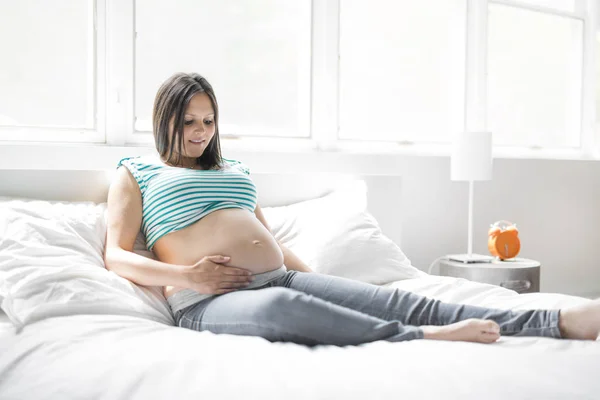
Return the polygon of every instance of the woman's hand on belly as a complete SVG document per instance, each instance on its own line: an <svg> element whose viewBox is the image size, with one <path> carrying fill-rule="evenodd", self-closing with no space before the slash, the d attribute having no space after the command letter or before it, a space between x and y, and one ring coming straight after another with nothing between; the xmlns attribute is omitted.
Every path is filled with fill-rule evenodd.
<svg viewBox="0 0 600 400"><path fill-rule="evenodd" d="M273 236L257 218L254 214L245 209L227 208L212 212L195 223L185 228L170 233L158 239L155 244L153 251L160 261L178 265L189 266L188 270L197 277L181 279L182 283L175 286L165 286L163 290L165 298L182 289L198 287L203 281L202 273L197 271L198 265L208 255L226 255L230 257L230 261L218 263L226 267L233 267L259 274L273 270L282 266L284 262L284 256L282 250ZM204 285L203 290L211 290Z"/></svg>
<svg viewBox="0 0 600 400"><path fill-rule="evenodd" d="M206 256L196 263L182 270L182 282L180 286L191 289L203 294L222 294L237 290L246 287L254 279L252 272L241 268L226 266L222 264L229 261L230 257L218 255Z"/></svg>

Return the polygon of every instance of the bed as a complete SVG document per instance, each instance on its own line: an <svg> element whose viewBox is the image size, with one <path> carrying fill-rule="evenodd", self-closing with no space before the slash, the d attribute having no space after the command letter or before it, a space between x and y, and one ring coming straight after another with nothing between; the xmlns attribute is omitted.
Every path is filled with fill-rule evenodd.
<svg viewBox="0 0 600 400"><path fill-rule="evenodd" d="M1 176L0 215L0 399L189 399L193 398L224 399L389 399L600 399L600 342L504 337L492 345L423 340L395 343L379 341L356 346L303 346L290 343L272 343L260 338L197 332L175 326L168 306L158 287L140 287L103 269L101 254L105 240L105 200L111 174L100 171L22 171L18 177ZM393 192L401 188L400 176L254 174L261 206L275 236L320 273L326 273L411 291L450 302L514 309L563 307L585 303L590 299L553 293L518 294L508 289L454 278L429 275L414 267L401 249L400 212L394 205ZM134 251L151 258L140 233ZM377 262L365 267L376 254Z"/></svg>

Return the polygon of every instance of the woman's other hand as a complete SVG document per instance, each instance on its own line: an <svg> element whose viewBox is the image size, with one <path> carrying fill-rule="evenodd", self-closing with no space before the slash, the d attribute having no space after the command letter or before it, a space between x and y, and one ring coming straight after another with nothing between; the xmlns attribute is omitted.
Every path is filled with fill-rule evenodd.
<svg viewBox="0 0 600 400"><path fill-rule="evenodd" d="M226 266L221 264L228 262L231 257L217 255L206 256L193 265L184 268L182 273L184 282L182 286L189 288L203 294L222 294L237 290L246 287L254 279L250 271L240 268Z"/></svg>

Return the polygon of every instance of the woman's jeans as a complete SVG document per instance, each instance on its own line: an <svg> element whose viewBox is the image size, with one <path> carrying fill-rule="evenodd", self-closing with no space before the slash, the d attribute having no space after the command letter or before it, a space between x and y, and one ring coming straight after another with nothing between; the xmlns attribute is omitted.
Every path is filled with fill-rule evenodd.
<svg viewBox="0 0 600 400"><path fill-rule="evenodd" d="M446 325L470 318L488 319L499 323L501 335L561 337L558 326L559 310L542 310L516 311L492 309L468 305L446 303L394 288L382 287L349 279L315 273L288 271L278 278L258 288L240 290L210 297L176 312L175 321L178 326L195 330L238 335L260 336L270 341L280 341L311 345L324 344L341 345L353 345L380 340L400 341L424 338L421 325Z"/></svg>

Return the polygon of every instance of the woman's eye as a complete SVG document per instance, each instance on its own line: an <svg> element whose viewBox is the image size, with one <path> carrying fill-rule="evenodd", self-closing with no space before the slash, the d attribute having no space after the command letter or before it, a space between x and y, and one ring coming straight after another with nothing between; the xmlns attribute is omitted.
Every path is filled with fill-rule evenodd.
<svg viewBox="0 0 600 400"><path fill-rule="evenodd" d="M183 122L185 123L183 124L187 125L191 125L193 122L193 120L188 120Z"/></svg>
<svg viewBox="0 0 600 400"><path fill-rule="evenodd" d="M205 122L206 125L210 125L214 122L212 120L208 120L206 121Z"/></svg>

